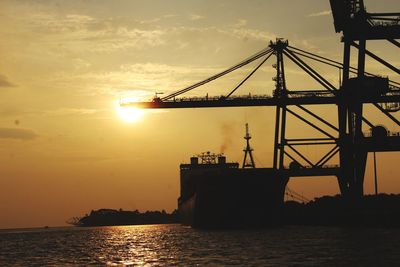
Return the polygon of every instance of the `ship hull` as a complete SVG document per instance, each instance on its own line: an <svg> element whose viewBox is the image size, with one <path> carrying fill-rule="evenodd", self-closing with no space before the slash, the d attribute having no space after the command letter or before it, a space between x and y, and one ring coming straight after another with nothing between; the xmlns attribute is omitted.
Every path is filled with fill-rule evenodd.
<svg viewBox="0 0 400 267"><path fill-rule="evenodd" d="M278 177L273 169L235 169L221 168L203 169L199 168L197 169L191 169L181 170L181 196L178 200L178 210L181 222L186 225L189 225L195 228L250 228L277 225L281 223L281 211L283 206L284 192L288 179L284 177Z"/></svg>

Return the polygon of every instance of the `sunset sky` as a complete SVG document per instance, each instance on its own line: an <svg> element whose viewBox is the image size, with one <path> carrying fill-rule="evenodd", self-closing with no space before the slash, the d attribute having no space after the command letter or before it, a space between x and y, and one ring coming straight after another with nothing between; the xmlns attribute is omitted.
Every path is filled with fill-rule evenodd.
<svg viewBox="0 0 400 267"><path fill-rule="evenodd" d="M224 152L229 160L241 162L243 155L245 122L249 123L257 166L269 168L272 164L272 151L275 108L251 108L156 110L130 115L118 107L119 100L129 99L150 100L156 91L166 93L175 91L227 68L267 46L270 40L280 37L287 38L292 45L342 62L342 45L339 34L335 33L328 0L196 0L112 0L13 0L1 0L0 6L0 228L64 225L66 220L74 216L81 216L93 209L105 208L173 211L176 207L179 194L179 164L188 161L190 156L205 151ZM399 168L400 152L377 154L380 192L400 193ZM291 188L309 198L339 192L335 177L311 178L296 178L288 184ZM271 94L274 84L271 79L274 75L272 57L253 79L237 94ZM253 65L193 92L193 95L220 95L229 92L249 71ZM317 89L322 88L293 65L287 63L288 89ZM396 66L400 65L399 49L384 41L369 42L367 48ZM396 0L365 1L369 11L384 12L400 11L400 2ZM386 125L392 132L400 130L373 109L366 107L366 113L372 122ZM367 71L378 73L400 82L400 78L377 63L367 61ZM288 133L314 133L300 122L290 118ZM370 155L368 159L365 187L367 193L373 193L373 172ZM336 108L332 106L314 109L335 124ZM321 67L321 71L333 84L338 84L338 71ZM312 158L318 158L322 152L311 147L304 150Z"/></svg>

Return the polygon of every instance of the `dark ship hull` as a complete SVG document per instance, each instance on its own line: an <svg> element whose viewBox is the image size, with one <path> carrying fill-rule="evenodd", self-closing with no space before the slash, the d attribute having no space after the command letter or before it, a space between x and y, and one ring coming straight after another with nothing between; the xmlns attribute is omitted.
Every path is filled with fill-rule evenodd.
<svg viewBox="0 0 400 267"><path fill-rule="evenodd" d="M276 173L273 169L262 168L254 169L239 169L237 163L225 163L225 158L222 162L215 164L196 164L196 162L181 165L181 195L178 201L178 212L182 223L197 228L251 228L275 225L280 224L284 198L284 193L288 178L278 177Z"/></svg>

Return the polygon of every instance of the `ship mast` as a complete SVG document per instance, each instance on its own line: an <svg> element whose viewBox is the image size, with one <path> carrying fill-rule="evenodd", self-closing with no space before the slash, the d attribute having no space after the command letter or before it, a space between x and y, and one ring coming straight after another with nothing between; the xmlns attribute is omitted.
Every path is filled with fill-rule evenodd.
<svg viewBox="0 0 400 267"><path fill-rule="evenodd" d="M253 149L250 146L250 142L251 136L249 133L248 123L245 124L246 132L244 138L246 141L246 148L242 151L244 151L244 157L243 161L242 168L255 168L255 165L252 153ZM250 162L247 161L248 156L249 156Z"/></svg>

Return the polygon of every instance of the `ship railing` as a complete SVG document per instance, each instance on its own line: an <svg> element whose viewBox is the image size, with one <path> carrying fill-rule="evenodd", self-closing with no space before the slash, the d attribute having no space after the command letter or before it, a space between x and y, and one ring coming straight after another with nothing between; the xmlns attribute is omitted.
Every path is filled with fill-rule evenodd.
<svg viewBox="0 0 400 267"><path fill-rule="evenodd" d="M311 97L333 97L334 95L332 92L323 90L318 90L314 91L290 91L288 92L288 96L292 98Z"/></svg>
<svg viewBox="0 0 400 267"><path fill-rule="evenodd" d="M337 164L325 164L327 165L318 166L320 165L312 166L308 165L303 168L309 169L318 168L326 169L330 169L339 168L339 165Z"/></svg>
<svg viewBox="0 0 400 267"><path fill-rule="evenodd" d="M400 132L394 131L387 131L386 133L386 137L396 137L400 136ZM373 137L372 132L373 131L368 131L370 132L363 132L364 137Z"/></svg>
<svg viewBox="0 0 400 267"><path fill-rule="evenodd" d="M192 102L207 101L211 102L218 101L229 101L252 100L262 100L275 98L280 97L276 95L272 96L267 94L246 94L248 95L231 96L227 97L223 95L219 96L195 96L183 97L175 98L167 100L163 100L162 102ZM291 98L314 97L333 97L334 95L332 92L320 90L314 91L287 91L287 97ZM155 101L155 99L152 100Z"/></svg>
<svg viewBox="0 0 400 267"><path fill-rule="evenodd" d="M174 98L169 100L165 100L162 102L189 102L208 101L212 102L215 101L220 101L222 100L227 101L248 100L250 99L255 100L271 99L273 97L269 95L254 95L248 94L250 95L244 95L231 97L221 96L198 96L186 97Z"/></svg>
<svg viewBox="0 0 400 267"><path fill-rule="evenodd" d="M383 109L389 112L395 112L400 111L400 103L398 102L388 102L384 103L378 103ZM383 95L386 96L400 96L400 89L398 86L390 85L389 86L389 91L388 91Z"/></svg>
<svg viewBox="0 0 400 267"><path fill-rule="evenodd" d="M168 103L175 102L193 102L206 101L210 102L223 101L229 101L252 100L261 100L277 98L283 97L280 95L275 93L274 89L273 95L263 94L249 94L245 95L231 96L227 97L223 95L219 96L208 96L208 94L204 96L191 96L174 98L166 100L162 100L158 97L152 99L152 102L164 102ZM289 90L285 93L287 98L321 97L331 98L336 95L332 92L324 90L305 90L291 91ZM391 86L389 91L385 95L389 96L392 95L396 95L400 94L399 87Z"/></svg>
<svg viewBox="0 0 400 267"><path fill-rule="evenodd" d="M303 166L298 169L334 169L339 168L339 165L337 164L327 164L325 165L321 165L323 166L317 165L313 166L309 165ZM291 168L288 166L284 166L284 169L290 170Z"/></svg>

